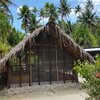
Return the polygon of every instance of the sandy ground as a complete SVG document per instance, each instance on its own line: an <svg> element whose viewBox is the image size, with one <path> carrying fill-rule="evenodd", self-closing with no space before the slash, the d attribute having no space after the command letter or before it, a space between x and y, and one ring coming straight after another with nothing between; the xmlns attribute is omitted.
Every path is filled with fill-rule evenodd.
<svg viewBox="0 0 100 100"><path fill-rule="evenodd" d="M34 91L30 93L26 93L18 95L10 96L1 96L0 94L0 100L85 100L86 96L87 98L88 96L85 92L85 91L76 87L66 87L60 86L56 88L52 90L53 89L49 90L51 89L47 90L49 89L45 90L37 89Z"/></svg>
<svg viewBox="0 0 100 100"><path fill-rule="evenodd" d="M63 87L59 87L54 90L45 91L41 90L43 91L39 90L35 91L35 92L23 94L11 96L0 96L0 100L85 100L85 99L87 96L85 92L84 91L77 88L67 88L69 87L65 88Z"/></svg>

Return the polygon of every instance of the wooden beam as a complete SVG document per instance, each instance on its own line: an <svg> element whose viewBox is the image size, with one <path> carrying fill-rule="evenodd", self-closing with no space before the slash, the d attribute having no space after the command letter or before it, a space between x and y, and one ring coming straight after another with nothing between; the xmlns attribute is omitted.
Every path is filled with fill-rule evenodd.
<svg viewBox="0 0 100 100"><path fill-rule="evenodd" d="M48 43L35 43L35 46L43 47L47 47L48 48ZM54 48L56 46L52 44L49 44L50 46L50 48Z"/></svg>

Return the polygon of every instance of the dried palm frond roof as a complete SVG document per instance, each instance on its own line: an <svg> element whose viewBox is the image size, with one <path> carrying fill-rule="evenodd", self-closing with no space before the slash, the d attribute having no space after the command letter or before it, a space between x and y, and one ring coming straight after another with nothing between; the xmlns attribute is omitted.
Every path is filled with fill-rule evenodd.
<svg viewBox="0 0 100 100"><path fill-rule="evenodd" d="M57 43L59 43L61 47L62 48L63 48L71 55L76 59L80 59L85 60L83 59L90 61L88 62L93 63L94 61L93 57L85 51L84 50L84 49L74 42L67 34L62 31L58 25L52 22L51 22L47 24L43 27L41 27L37 29L27 37L20 42L20 43L10 50L10 52L3 57L0 61L0 70L3 68L8 60L17 53L21 51L20 50L24 48L27 42L31 40L35 37L42 32L45 32L52 36L52 38L56 39Z"/></svg>

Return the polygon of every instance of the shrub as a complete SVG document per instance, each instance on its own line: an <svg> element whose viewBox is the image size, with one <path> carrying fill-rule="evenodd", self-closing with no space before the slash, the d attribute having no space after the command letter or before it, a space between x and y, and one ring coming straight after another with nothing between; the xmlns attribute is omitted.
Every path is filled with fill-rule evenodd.
<svg viewBox="0 0 100 100"><path fill-rule="evenodd" d="M76 65L75 70L85 79L84 84L87 90L87 92L90 96L94 98L99 96L100 94L100 57L98 56L97 56L94 64L91 64L86 61L82 62L78 61L77 65L75 62L75 67Z"/></svg>

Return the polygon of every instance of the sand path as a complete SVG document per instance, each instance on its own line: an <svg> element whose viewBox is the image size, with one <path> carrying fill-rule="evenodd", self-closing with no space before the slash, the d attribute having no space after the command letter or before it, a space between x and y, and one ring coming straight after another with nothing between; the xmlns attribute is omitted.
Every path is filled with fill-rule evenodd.
<svg viewBox="0 0 100 100"><path fill-rule="evenodd" d="M54 90L49 90L45 91L41 90L43 91L39 90L41 91L38 90L34 92L30 93L23 94L11 96L0 96L0 100L85 100L85 97L87 97L86 93L84 91L77 88L70 88L66 87L68 88L63 87L59 87Z"/></svg>

